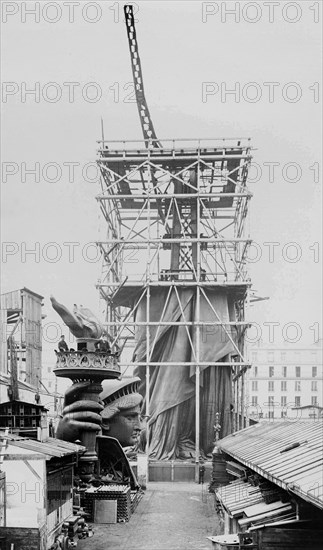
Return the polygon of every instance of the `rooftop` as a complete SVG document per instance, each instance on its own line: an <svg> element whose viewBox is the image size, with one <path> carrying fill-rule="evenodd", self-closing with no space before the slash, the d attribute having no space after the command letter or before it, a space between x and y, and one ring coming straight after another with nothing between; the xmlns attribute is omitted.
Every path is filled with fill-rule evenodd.
<svg viewBox="0 0 323 550"><path fill-rule="evenodd" d="M289 492L296 495L318 507L323 509L323 420L310 421L302 420L286 421L272 423L262 422L235 433L219 441L218 445L220 449L238 461Z"/></svg>
<svg viewBox="0 0 323 550"><path fill-rule="evenodd" d="M11 448L10 453L6 452L8 445L23 449L37 453L34 458L40 458L41 454L44 459L48 460L54 457L60 458L68 455L82 453L86 450L83 446L53 438L48 438L44 441L40 441L26 438L13 434L7 434L3 431L0 431L0 442L2 442L1 453L5 460L10 460L10 457L14 455ZM6 441L5 445L2 444Z"/></svg>

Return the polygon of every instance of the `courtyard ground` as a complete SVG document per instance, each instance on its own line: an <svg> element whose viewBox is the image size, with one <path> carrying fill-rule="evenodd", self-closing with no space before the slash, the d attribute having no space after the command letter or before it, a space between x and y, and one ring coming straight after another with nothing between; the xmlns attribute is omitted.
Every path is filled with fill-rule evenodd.
<svg viewBox="0 0 323 550"><path fill-rule="evenodd" d="M78 550L196 550L212 550L212 543L205 537L222 533L222 526L216 514L214 506L214 495L207 492L207 485L200 485L193 482L188 483L150 482L137 508L128 523L120 523L111 525L93 524L94 536L79 541L77 546Z"/></svg>

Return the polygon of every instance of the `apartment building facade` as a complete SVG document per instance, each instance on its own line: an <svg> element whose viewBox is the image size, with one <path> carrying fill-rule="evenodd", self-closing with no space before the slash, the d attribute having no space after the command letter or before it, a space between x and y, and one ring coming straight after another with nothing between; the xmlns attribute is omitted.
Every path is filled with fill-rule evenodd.
<svg viewBox="0 0 323 550"><path fill-rule="evenodd" d="M258 420L280 420L284 418L292 419L297 418L319 418L323 416L323 397L322 354L322 348L319 342L306 348L285 345L280 347L262 344L250 346L249 351L249 356L252 366L248 373L247 382L247 413L249 417Z"/></svg>

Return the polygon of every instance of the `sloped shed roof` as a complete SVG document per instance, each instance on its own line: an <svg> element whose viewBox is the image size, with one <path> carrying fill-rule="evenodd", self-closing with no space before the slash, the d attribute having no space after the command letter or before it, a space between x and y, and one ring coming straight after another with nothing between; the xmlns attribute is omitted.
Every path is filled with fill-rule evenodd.
<svg viewBox="0 0 323 550"><path fill-rule="evenodd" d="M85 452L86 448L80 445L53 438L49 438L44 441L39 441L18 436L14 434L7 434L0 430L0 442L6 442L15 447L31 451L44 456L44 459L48 460L54 457L62 457L73 454ZM6 453L6 447L3 445L1 452L4 456Z"/></svg>
<svg viewBox="0 0 323 550"><path fill-rule="evenodd" d="M218 447L238 461L284 489L293 493L323 510L323 420L304 421L300 420L291 421L285 420L277 423L259 423L226 437L218 442Z"/></svg>

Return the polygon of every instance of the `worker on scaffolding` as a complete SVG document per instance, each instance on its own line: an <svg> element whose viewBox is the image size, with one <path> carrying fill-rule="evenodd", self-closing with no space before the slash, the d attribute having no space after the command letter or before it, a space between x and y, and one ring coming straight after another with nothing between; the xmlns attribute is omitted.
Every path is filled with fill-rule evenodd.
<svg viewBox="0 0 323 550"><path fill-rule="evenodd" d="M62 334L60 340L58 344L58 348L60 352L64 352L69 351L68 345L67 344L65 340L65 336L63 335Z"/></svg>

